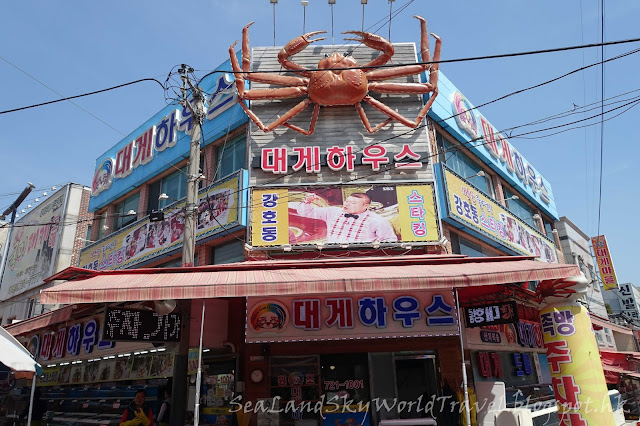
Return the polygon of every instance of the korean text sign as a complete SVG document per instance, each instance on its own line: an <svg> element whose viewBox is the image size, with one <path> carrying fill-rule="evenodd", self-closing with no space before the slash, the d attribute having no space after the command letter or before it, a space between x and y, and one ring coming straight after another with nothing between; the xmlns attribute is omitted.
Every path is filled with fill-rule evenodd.
<svg viewBox="0 0 640 426"><path fill-rule="evenodd" d="M598 348L587 311L581 304L563 303L546 306L540 313L545 347L552 379L552 384L558 407L558 413L560 417L560 424L576 426L611 426L615 425Z"/></svg>
<svg viewBox="0 0 640 426"><path fill-rule="evenodd" d="M445 167L442 167L445 181L447 203L450 217L470 228L485 235L517 252L538 257L538 260L551 263L557 263L556 249L553 242L524 222L505 208Z"/></svg>
<svg viewBox="0 0 640 426"><path fill-rule="evenodd" d="M95 270L116 269L123 269L175 250L182 246L182 238L184 230L184 202L180 202L171 209L165 209L164 221L150 222L148 218L137 222L82 250L79 263L82 268ZM197 231L196 238L200 240L216 234L223 231L223 227L240 223L240 217L239 213L240 175L237 174L200 191L199 198Z"/></svg>
<svg viewBox="0 0 640 426"><path fill-rule="evenodd" d="M509 302L505 303L494 303L486 305L470 307L465 308L467 327L478 327L491 325L513 323L517 322L517 308L515 302Z"/></svg>
<svg viewBox="0 0 640 426"><path fill-rule="evenodd" d="M4 300L15 296L41 284L43 280L52 274L57 258L57 240L61 227L62 217L66 203L66 195L64 190L60 190L53 196L37 207L21 220L17 222L11 235L11 240L7 257L7 264L2 279L2 286L0 290L0 300Z"/></svg>
<svg viewBox="0 0 640 426"><path fill-rule="evenodd" d="M360 338L458 335L457 313L451 289L441 291L401 293L367 293L359 295L348 294L314 295L295 297L280 297L271 299L249 298L247 304L246 341L251 343L279 341L333 340Z"/></svg>
<svg viewBox="0 0 640 426"><path fill-rule="evenodd" d="M592 237L592 243L601 279L605 290L609 290L616 289L618 285L616 276L612 260L605 236L601 235L602 236Z"/></svg>
<svg viewBox="0 0 640 426"><path fill-rule="evenodd" d="M176 342L180 341L180 333L182 318L181 314L177 313L173 313L161 315L153 311L146 310L119 308L106 308L105 313L105 325L103 331L103 337L111 341L138 341L161 342Z"/></svg>
<svg viewBox="0 0 640 426"><path fill-rule="evenodd" d="M300 245L356 243L370 244L375 242L384 243L410 242L421 243L434 243L440 240L440 232L435 209L434 193L432 184L409 185L371 185L362 186L321 187L256 189L252 194L252 213L251 236L252 245L258 247L280 246L285 244Z"/></svg>

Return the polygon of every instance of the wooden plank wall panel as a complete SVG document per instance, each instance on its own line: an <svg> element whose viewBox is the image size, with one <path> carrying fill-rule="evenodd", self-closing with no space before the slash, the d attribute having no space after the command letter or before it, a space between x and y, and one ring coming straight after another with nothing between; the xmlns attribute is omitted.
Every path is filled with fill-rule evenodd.
<svg viewBox="0 0 640 426"><path fill-rule="evenodd" d="M288 147L290 154L294 146L320 145L322 154L326 152L326 148L335 145L343 147L349 145L354 146L354 152L361 152L366 146L377 143L382 145L390 152L399 153L403 144L408 143L414 151L420 151L423 155L429 155L430 150L426 126L414 130L395 122L373 134L367 133L354 107L322 107L314 135L306 136L283 126L270 133L265 133L250 121L250 166L255 157L260 158L261 148ZM369 165L357 166L354 173L344 171L334 172L324 165L319 174L310 174L303 170L296 172L291 171L284 177L256 168L251 169L251 187L271 184L282 185L342 184L353 183L357 184L384 181L398 181L417 182L433 180L432 168L429 164L416 171L400 171L393 169L382 172L374 172ZM354 49L355 45L335 46L312 45L291 59L303 67L316 67L319 60L332 53L349 51L360 64L364 65L381 53L362 45ZM413 121L423 105L420 96L401 94L387 95L369 93L374 97ZM305 98L296 98L287 100L251 101L251 109L267 125ZM255 47L252 52L252 71L276 73L283 69L276 58L281 47ZM399 64L417 62L415 43L394 44L395 53L390 63ZM310 126L313 104L293 119L291 123L306 129ZM364 108L372 126L384 121L387 117L363 102ZM252 83L251 88L258 89L275 88L280 86ZM411 76L390 81L419 82L419 76ZM296 75L283 71L279 74Z"/></svg>

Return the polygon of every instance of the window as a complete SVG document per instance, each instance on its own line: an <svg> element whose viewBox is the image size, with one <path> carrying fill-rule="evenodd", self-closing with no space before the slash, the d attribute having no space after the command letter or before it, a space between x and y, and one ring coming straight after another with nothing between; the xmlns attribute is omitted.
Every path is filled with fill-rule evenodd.
<svg viewBox="0 0 640 426"><path fill-rule="evenodd" d="M139 192L133 195L116 204L115 209L113 221L113 229L114 231L124 227L136 221L137 217L135 213L133 214L128 214L130 211L137 212L139 203Z"/></svg>
<svg viewBox="0 0 640 426"><path fill-rule="evenodd" d="M504 188L504 194L508 209L517 216L529 225L535 229L538 229L538 221L533 219L534 212L529 206L519 199L513 199L514 196L517 195L508 190L509 189Z"/></svg>
<svg viewBox="0 0 640 426"><path fill-rule="evenodd" d="M451 243L452 247L452 252L456 254L462 254L466 255L470 257L482 257L493 256L494 253L471 241L465 239L461 237L457 234L452 232L450 236Z"/></svg>
<svg viewBox="0 0 640 426"><path fill-rule="evenodd" d="M440 155L439 156L440 162L444 163L453 171L491 197L495 196L491 178L488 174L481 176L476 175L482 170L477 164L472 161L460 150L454 145L449 142L439 133L437 133L437 144Z"/></svg>
<svg viewBox="0 0 640 426"><path fill-rule="evenodd" d="M149 211L161 209L185 197L186 197L186 189L188 172L188 167L184 166L179 170L149 185L147 205L147 210ZM161 200L157 198L164 193L170 198Z"/></svg>
<svg viewBox="0 0 640 426"><path fill-rule="evenodd" d="M106 210L99 215L97 240L100 240L105 236L107 224L107 215Z"/></svg>
<svg viewBox="0 0 640 426"><path fill-rule="evenodd" d="M553 241L555 241L554 237L553 232L554 227L552 223L543 218L543 220L545 231L546 236Z"/></svg>
<svg viewBox="0 0 640 426"><path fill-rule="evenodd" d="M217 166L217 172L215 178L217 180L245 167L246 161L246 140L244 136L239 138L218 147L216 152Z"/></svg>
<svg viewBox="0 0 640 426"><path fill-rule="evenodd" d="M39 298L32 298L34 299L29 299L29 302L27 318L31 318L35 316L41 315L43 312L43 307L44 306L39 303Z"/></svg>
<svg viewBox="0 0 640 426"><path fill-rule="evenodd" d="M88 225L87 228L85 239L85 243L84 245L85 247L91 243L92 227L92 225Z"/></svg>
<svg viewBox="0 0 640 426"><path fill-rule="evenodd" d="M244 243L241 241L235 241L220 246L214 247L212 253L212 264L220 264L240 262L244 261Z"/></svg>

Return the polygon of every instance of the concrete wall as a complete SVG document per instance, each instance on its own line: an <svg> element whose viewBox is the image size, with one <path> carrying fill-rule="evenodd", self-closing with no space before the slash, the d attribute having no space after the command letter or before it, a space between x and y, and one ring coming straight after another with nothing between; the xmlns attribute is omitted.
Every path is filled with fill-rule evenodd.
<svg viewBox="0 0 640 426"><path fill-rule="evenodd" d="M590 282L586 297L586 301L589 311L603 318L608 318L602 291L595 269L590 247L590 238L577 226L566 217L562 216L555 224L565 258L565 263L572 263L578 265L585 276Z"/></svg>

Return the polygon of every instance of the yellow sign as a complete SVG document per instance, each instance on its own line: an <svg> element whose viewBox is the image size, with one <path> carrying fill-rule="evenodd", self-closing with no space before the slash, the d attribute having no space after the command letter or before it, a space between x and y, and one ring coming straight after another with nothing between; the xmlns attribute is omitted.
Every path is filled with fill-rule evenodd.
<svg viewBox="0 0 640 426"><path fill-rule="evenodd" d="M447 196L449 215L457 221L472 229L489 237L517 252L538 257L540 261L554 263L558 262L554 243L501 205L443 166Z"/></svg>
<svg viewBox="0 0 640 426"><path fill-rule="evenodd" d="M110 237L102 240L82 250L79 263L82 268L95 270L116 269L124 269L153 258L181 247L184 228L184 202L176 204L171 210L165 211L164 221L150 222L148 218L137 222L115 233ZM239 174L222 182L200 191L199 197L198 218L196 239L200 240L220 232L223 226L231 225L239 222L239 214L238 203L240 191L239 185L240 181Z"/></svg>
<svg viewBox="0 0 640 426"><path fill-rule="evenodd" d="M592 243L601 279L605 290L611 290L619 288L613 264L605 236L601 235L602 236L592 237Z"/></svg>
<svg viewBox="0 0 640 426"><path fill-rule="evenodd" d="M347 186L255 189L252 193L252 245L260 247L291 245L341 244L360 243L366 244L411 242L420 243L434 243L440 241L440 232L436 214L433 184L409 185L386 185Z"/></svg>
<svg viewBox="0 0 640 426"><path fill-rule="evenodd" d="M598 348L587 311L583 306L576 303L560 303L545 307L540 313L545 347L547 351L548 362L552 377L552 384L558 408L561 425L586 426L611 426L615 424Z"/></svg>

